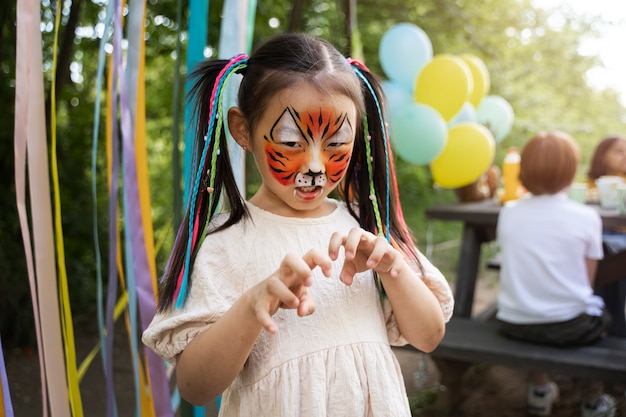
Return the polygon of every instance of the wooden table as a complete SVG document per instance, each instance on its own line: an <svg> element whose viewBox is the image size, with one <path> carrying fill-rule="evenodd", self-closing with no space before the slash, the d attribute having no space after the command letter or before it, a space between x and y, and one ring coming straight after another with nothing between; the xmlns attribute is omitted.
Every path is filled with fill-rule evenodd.
<svg viewBox="0 0 626 417"><path fill-rule="evenodd" d="M425 217L432 220L455 221L463 221L463 230L457 269L454 316L471 317L477 275L479 268L481 250L482 244L494 240L498 217L501 205L490 199L478 202L462 203L451 203L438 205L427 208L425 212ZM626 215L620 215L615 211L602 210L597 206L593 206L598 209L603 221L603 226L607 228L626 227Z"/></svg>

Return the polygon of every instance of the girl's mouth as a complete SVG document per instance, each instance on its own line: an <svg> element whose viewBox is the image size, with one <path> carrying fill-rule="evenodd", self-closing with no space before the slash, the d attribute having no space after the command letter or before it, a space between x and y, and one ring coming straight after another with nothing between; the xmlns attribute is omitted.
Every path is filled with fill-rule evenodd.
<svg viewBox="0 0 626 417"><path fill-rule="evenodd" d="M306 187L296 187L294 190L294 195L299 198L305 200L312 200L318 197L322 191L322 187L314 186L308 186Z"/></svg>

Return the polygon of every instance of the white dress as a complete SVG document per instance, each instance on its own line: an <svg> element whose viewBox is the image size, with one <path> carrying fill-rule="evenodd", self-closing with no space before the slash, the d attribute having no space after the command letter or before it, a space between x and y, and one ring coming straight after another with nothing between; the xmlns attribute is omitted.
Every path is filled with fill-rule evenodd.
<svg viewBox="0 0 626 417"><path fill-rule="evenodd" d="M330 416L411 416L400 367L389 345L406 345L405 339L400 335L388 301L381 303L372 272L357 275L351 287L345 285L337 278L344 258L342 251L333 266L333 277L325 277L317 267L313 272L315 281L311 289L316 307L315 314L299 318L294 310L279 309L273 318L278 327L278 334L261 333L243 369L222 396L220 416ZM359 225L341 202L330 215L318 218L295 218L278 216L247 203L251 218L219 232L208 235L199 251L192 273L192 282L185 305L180 309L157 314L143 335L143 342L167 361L174 364L177 356L195 336L221 317L244 292L273 273L287 252L303 255L314 247L326 251L333 231L346 231ZM421 260L426 272L424 280L439 299L446 321L452 315L453 301L450 287L440 272L422 256Z"/></svg>

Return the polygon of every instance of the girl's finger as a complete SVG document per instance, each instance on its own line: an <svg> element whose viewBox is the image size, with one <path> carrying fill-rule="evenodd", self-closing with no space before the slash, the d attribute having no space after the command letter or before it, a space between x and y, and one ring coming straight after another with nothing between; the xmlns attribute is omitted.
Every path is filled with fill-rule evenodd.
<svg viewBox="0 0 626 417"><path fill-rule="evenodd" d="M262 308L256 308L255 311L257 321L260 323L265 330L272 334L276 334L278 330L277 326L266 309Z"/></svg>
<svg viewBox="0 0 626 417"><path fill-rule="evenodd" d="M321 251L316 249L313 249L308 252L302 258L311 270L318 266L319 266L325 276L329 277L332 272L332 261L330 257ZM308 286L312 285L312 281Z"/></svg>
<svg viewBox="0 0 626 417"><path fill-rule="evenodd" d="M302 317L313 314L315 310L315 306L313 298L311 293L308 288L304 288L300 298L300 303L297 310L298 316Z"/></svg>
<svg viewBox="0 0 626 417"><path fill-rule="evenodd" d="M310 281L312 277L312 269L304 259L290 253L286 255L281 264L277 273L279 277L285 284L288 287L301 284L306 281Z"/></svg>
<svg viewBox="0 0 626 417"><path fill-rule="evenodd" d="M340 232L334 232L331 236L329 243L328 250L329 257L333 260L337 260L340 248L343 246L345 239L345 234Z"/></svg>
<svg viewBox="0 0 626 417"><path fill-rule="evenodd" d="M362 248L362 244L368 241L367 232L359 228L353 228L348 234L345 239L344 245L345 253L346 260L350 260L354 259L357 251Z"/></svg>
<svg viewBox="0 0 626 417"><path fill-rule="evenodd" d="M266 288L268 295L277 299L282 304L287 308L293 309L297 307L299 303L299 299L297 295L278 277L273 276L267 279Z"/></svg>
<svg viewBox="0 0 626 417"><path fill-rule="evenodd" d="M348 286L352 285L354 276L357 272L356 266L353 262L345 261L339 276L341 281Z"/></svg>
<svg viewBox="0 0 626 417"><path fill-rule="evenodd" d="M393 250L385 239L381 237L377 237L374 243L374 246L368 258L367 263L368 268L375 269L381 262L386 254L388 254L390 250ZM394 262L392 258L390 262Z"/></svg>

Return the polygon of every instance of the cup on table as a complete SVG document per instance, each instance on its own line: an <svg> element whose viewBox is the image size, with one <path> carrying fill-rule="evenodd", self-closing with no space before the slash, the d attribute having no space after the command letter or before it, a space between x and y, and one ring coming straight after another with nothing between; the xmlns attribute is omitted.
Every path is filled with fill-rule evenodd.
<svg viewBox="0 0 626 417"><path fill-rule="evenodd" d="M579 183L575 183L571 184L570 189L569 187L568 194L569 198L580 203L585 204L587 199L587 195L588 185L589 184L581 182Z"/></svg>
<svg viewBox="0 0 626 417"><path fill-rule="evenodd" d="M618 185L624 184L623 178L616 176L602 176L595 181L598 191L601 208L608 209L618 209Z"/></svg>
<svg viewBox="0 0 626 417"><path fill-rule="evenodd" d="M622 183L617 185L618 210L620 214L626 214L626 183Z"/></svg>

